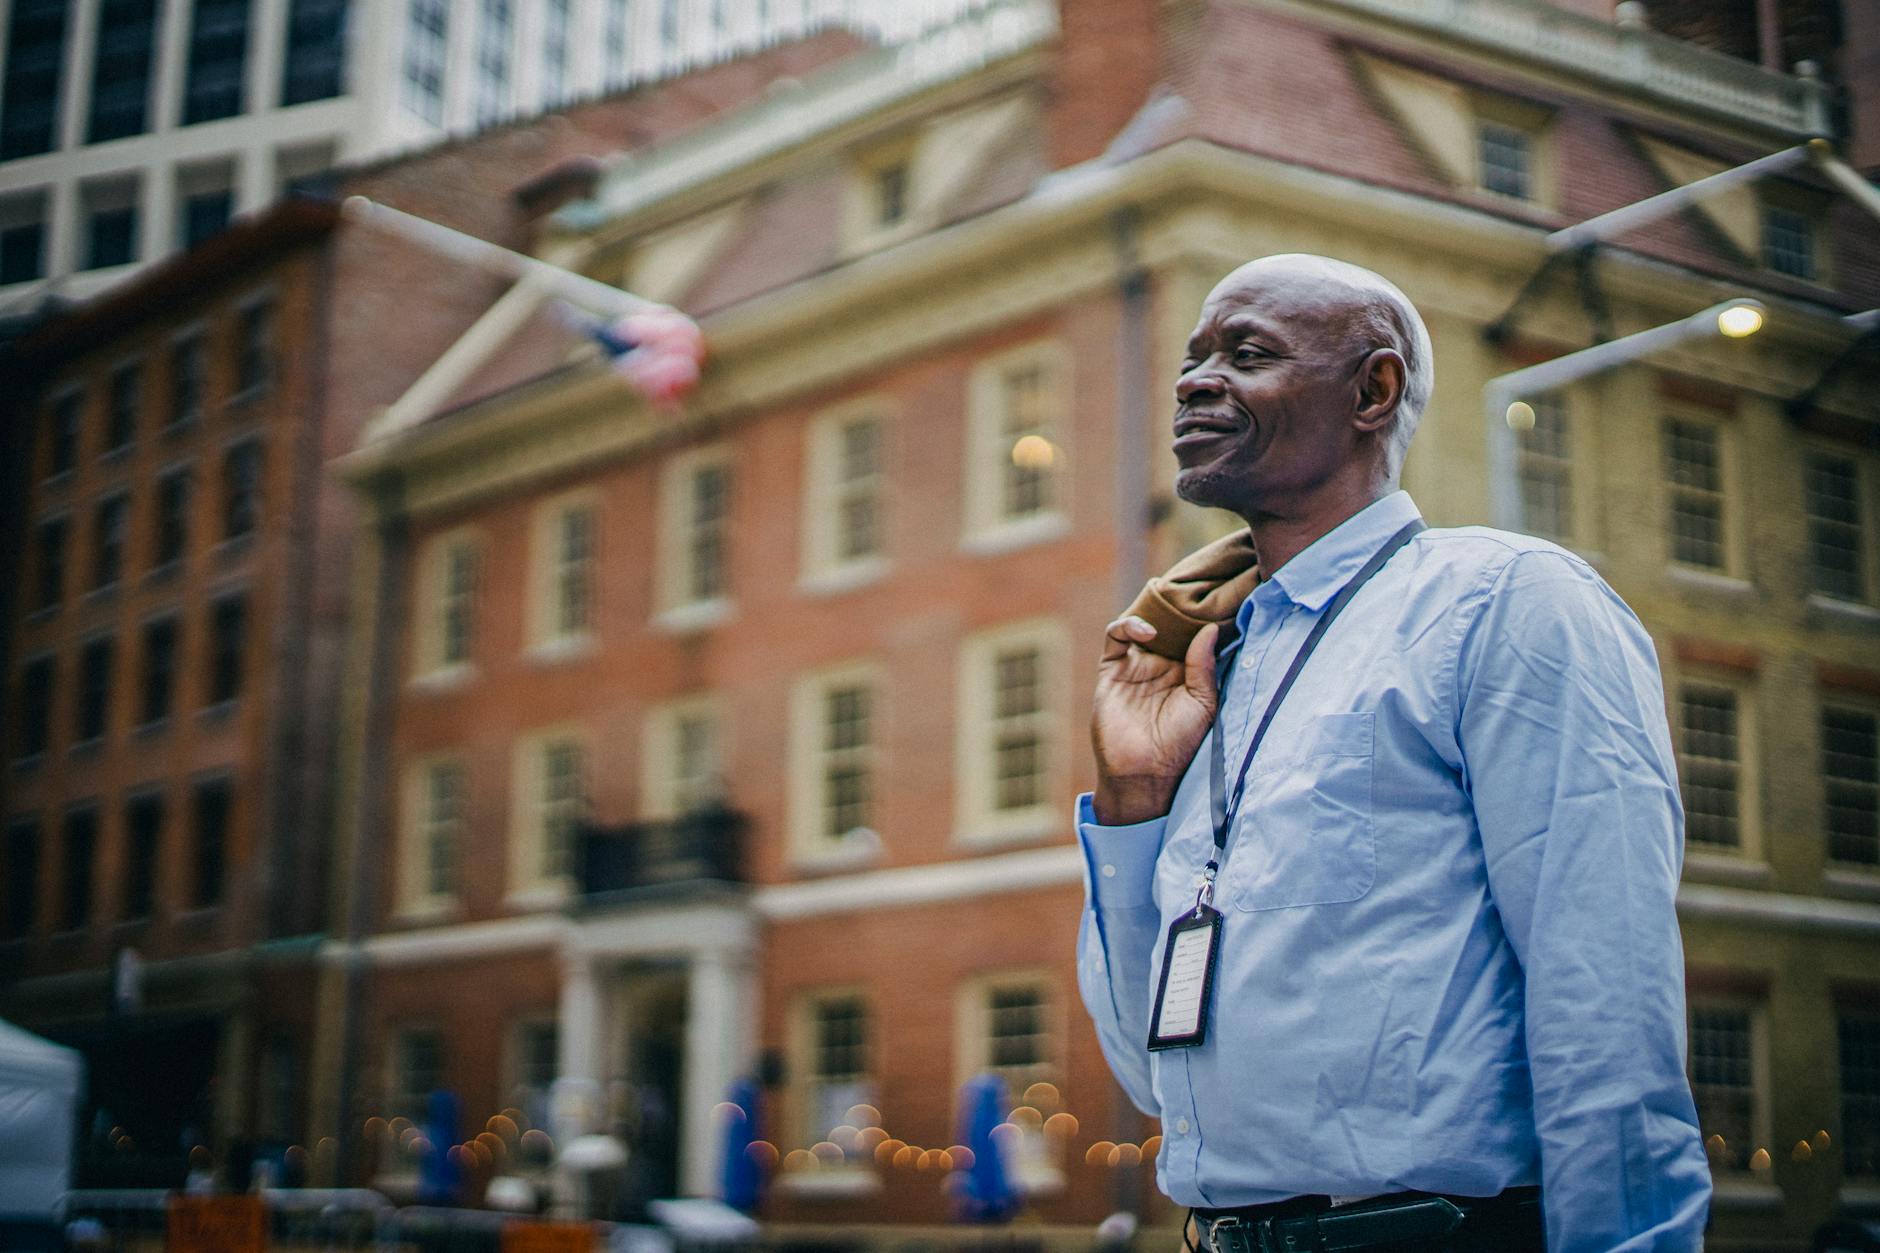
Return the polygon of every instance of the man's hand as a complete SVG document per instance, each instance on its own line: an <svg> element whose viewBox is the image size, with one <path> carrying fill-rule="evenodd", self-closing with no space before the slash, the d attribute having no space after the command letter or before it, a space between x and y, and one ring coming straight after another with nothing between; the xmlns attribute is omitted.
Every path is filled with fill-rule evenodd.
<svg viewBox="0 0 1880 1253"><path fill-rule="evenodd" d="M1214 718L1217 701L1213 652L1219 625L1209 624L1193 638L1181 663L1147 651L1140 644L1154 637L1155 628L1141 618L1127 615L1109 624L1099 665L1091 728L1099 778L1093 801L1096 820L1105 825L1125 825L1166 815L1178 784Z"/></svg>

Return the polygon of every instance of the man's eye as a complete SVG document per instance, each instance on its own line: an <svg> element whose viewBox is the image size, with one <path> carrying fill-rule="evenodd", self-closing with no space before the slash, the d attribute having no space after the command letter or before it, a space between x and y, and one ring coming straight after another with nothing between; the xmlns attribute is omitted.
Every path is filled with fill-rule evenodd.
<svg viewBox="0 0 1880 1253"><path fill-rule="evenodd" d="M1248 346L1244 346L1236 350L1234 359L1237 365L1244 366L1258 364L1265 356L1258 349Z"/></svg>

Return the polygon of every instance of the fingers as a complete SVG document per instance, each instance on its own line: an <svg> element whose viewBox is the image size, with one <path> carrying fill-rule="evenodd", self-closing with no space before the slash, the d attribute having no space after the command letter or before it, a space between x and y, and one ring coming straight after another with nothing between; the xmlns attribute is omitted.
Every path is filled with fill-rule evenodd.
<svg viewBox="0 0 1880 1253"><path fill-rule="evenodd" d="M1134 615L1125 615L1113 621L1106 627L1105 638L1101 661L1106 663L1122 659L1127 655L1131 645L1144 645L1156 635L1156 629L1144 619Z"/></svg>
<svg viewBox="0 0 1880 1253"><path fill-rule="evenodd" d="M1210 710L1214 709L1217 698L1214 649L1220 630L1219 623L1211 623L1201 629L1190 642L1184 660L1184 686L1197 701Z"/></svg>

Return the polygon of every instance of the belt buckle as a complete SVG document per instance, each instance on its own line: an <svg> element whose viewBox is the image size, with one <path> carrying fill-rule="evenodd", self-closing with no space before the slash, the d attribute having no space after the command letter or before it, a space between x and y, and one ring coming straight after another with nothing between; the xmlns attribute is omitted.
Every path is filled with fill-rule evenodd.
<svg viewBox="0 0 1880 1253"><path fill-rule="evenodd" d="M1207 1243L1211 1253L1269 1253L1269 1244L1266 1238L1267 1231L1265 1223L1249 1223L1232 1214L1207 1221ZM1224 1234L1231 1235L1236 1232L1244 1233L1245 1244L1237 1247L1222 1240Z"/></svg>

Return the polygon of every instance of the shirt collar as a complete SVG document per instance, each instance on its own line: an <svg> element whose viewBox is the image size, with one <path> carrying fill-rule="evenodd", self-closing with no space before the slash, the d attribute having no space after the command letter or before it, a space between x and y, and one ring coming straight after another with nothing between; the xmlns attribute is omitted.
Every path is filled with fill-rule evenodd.
<svg viewBox="0 0 1880 1253"><path fill-rule="evenodd" d="M1409 494L1400 489L1370 504L1309 545L1258 587L1241 605L1236 618L1243 635L1254 610L1254 598L1268 588L1305 609L1317 611L1323 608L1389 537L1420 515Z"/></svg>

